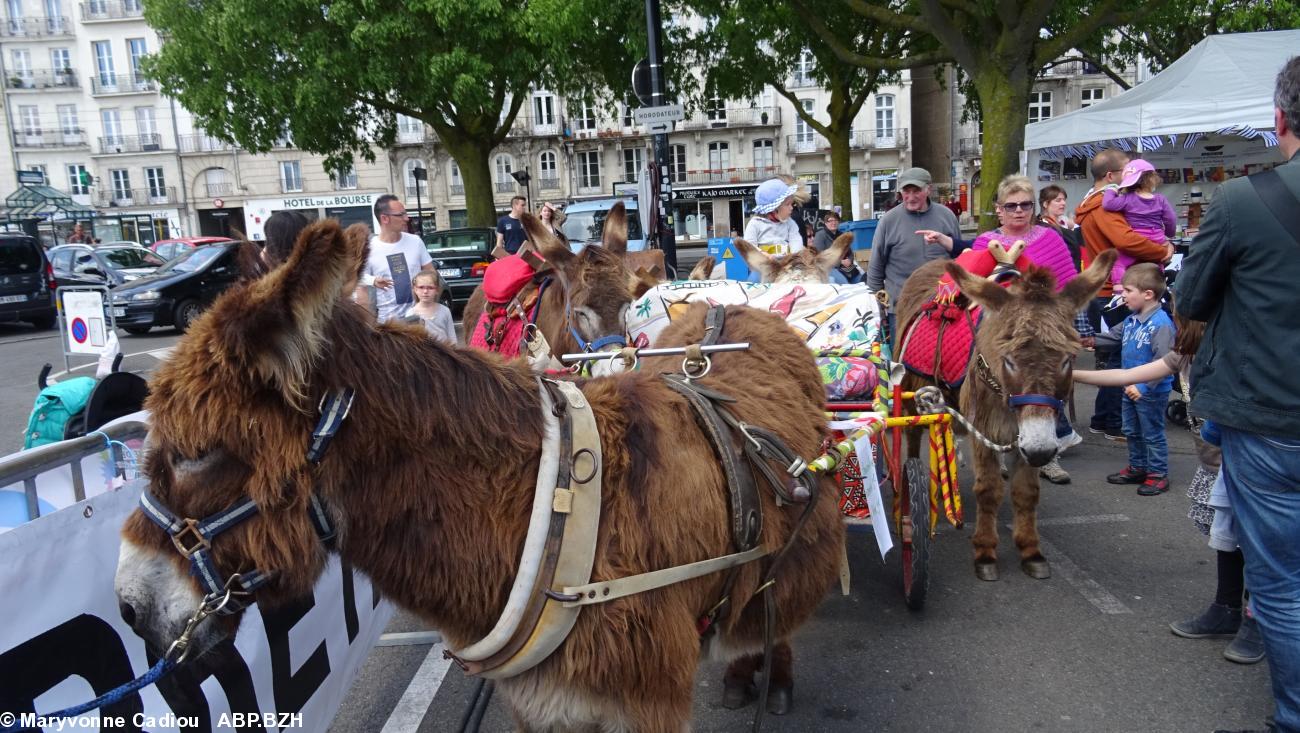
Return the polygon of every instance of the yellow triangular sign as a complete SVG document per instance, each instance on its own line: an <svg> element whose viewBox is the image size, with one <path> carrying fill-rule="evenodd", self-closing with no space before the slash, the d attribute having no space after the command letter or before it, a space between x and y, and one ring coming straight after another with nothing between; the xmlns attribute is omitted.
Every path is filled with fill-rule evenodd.
<svg viewBox="0 0 1300 733"><path fill-rule="evenodd" d="M733 250L729 248L725 248L722 253L722 259L729 259L734 257Z"/></svg>

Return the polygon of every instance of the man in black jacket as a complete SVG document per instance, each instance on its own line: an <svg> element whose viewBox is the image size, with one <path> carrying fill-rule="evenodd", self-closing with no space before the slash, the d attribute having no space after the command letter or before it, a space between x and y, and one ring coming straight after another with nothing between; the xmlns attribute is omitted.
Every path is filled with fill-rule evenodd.
<svg viewBox="0 0 1300 733"><path fill-rule="evenodd" d="M1300 225L1293 223L1300 202L1300 72L1300 57L1293 57L1277 76L1275 122L1280 150L1287 160L1273 172L1227 181L1217 190L1176 282L1176 306L1181 315L1209 323L1192 368L1192 412L1214 422L1221 429L1224 481L1235 518L1236 536L1244 555L1246 584L1268 657L1276 706L1275 728L1288 733L1300 733L1300 367L1295 360L1300 351Z"/></svg>

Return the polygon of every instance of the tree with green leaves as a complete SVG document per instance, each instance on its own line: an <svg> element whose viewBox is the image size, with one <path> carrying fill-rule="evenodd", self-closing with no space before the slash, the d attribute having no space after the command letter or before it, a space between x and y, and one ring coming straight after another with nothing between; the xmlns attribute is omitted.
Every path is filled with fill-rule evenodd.
<svg viewBox="0 0 1300 733"><path fill-rule="evenodd" d="M926 64L947 56L941 52L913 49L929 39L871 21L848 9L841 0L805 0L802 8L761 0L694 0L689 8L703 17L705 29L680 43L690 68L706 69L704 82L695 101L701 103L714 96L725 98L746 98L756 96L768 87L792 103L798 117L827 140L830 146L832 191L829 200L846 212L852 211L849 181L852 124L867 99L883 84L897 79L899 70ZM860 53L876 57L893 56L892 62L869 66L843 61L803 17L813 12L824 26L833 27L837 38L851 40ZM824 109L806 111L791 87L799 59L807 50L816 62L803 79L829 91L829 100Z"/></svg>
<svg viewBox="0 0 1300 733"><path fill-rule="evenodd" d="M904 5L881 5L862 0L841 0L848 7L865 19L893 28L931 37L943 47L968 78L977 95L984 132L981 200L994 201L997 183L1004 175L1017 171L1032 86L1040 71L1075 48L1083 46L1113 29L1134 23L1160 3L1138 3L1113 0L917 0ZM861 53L813 16L809 24L843 61L870 68L894 61L891 57ZM795 0L801 9L810 0Z"/></svg>
<svg viewBox="0 0 1300 733"><path fill-rule="evenodd" d="M622 28L637 28L638 7L585 0L337 0L150 0L145 7L146 20L165 40L158 54L148 59L144 71L194 115L197 125L213 136L236 143L252 152L266 152L287 133L297 147L324 155L331 170L346 170L357 156L374 161L376 148L389 148L395 140L398 114L427 122L459 165L464 181L470 226L493 226L495 218L489 156L504 141L536 82L563 91L625 81L638 38L627 38Z"/></svg>

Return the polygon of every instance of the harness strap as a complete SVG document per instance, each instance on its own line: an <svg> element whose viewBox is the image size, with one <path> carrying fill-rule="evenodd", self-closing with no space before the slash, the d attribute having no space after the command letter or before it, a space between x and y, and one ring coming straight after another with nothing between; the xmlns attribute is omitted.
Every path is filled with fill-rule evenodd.
<svg viewBox="0 0 1300 733"><path fill-rule="evenodd" d="M593 605L652 590L742 565L769 554L765 548L758 546L745 551L697 562L625 577L614 580L563 588L563 594L578 598L564 601L563 606L570 607Z"/></svg>

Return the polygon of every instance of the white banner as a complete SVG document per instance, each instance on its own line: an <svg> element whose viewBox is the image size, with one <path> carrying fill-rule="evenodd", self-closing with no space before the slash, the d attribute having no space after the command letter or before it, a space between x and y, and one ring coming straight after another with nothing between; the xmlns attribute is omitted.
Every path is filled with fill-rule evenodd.
<svg viewBox="0 0 1300 733"><path fill-rule="evenodd" d="M45 730L112 731L326 731L351 683L393 613L393 605L380 599L365 576L347 569L333 556L312 595L263 614L256 605L246 612L236 638L204 656L200 665L186 665L162 680L103 709L47 726ZM113 586L122 523L138 503L140 484L133 483L0 534L0 713L0 725L23 722L21 714L46 714L90 700L144 673L152 666L142 642L120 618Z"/></svg>

